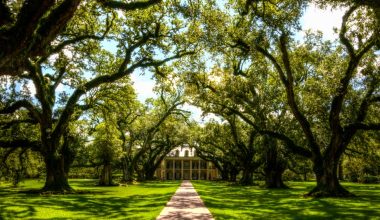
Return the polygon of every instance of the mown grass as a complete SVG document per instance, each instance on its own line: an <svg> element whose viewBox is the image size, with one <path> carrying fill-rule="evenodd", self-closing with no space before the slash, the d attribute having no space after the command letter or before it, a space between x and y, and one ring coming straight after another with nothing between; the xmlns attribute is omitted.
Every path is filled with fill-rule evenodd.
<svg viewBox="0 0 380 220"><path fill-rule="evenodd" d="M192 183L210 211L217 220L224 219L380 219L380 184L366 184L342 183L346 188L358 196L351 198L323 198L319 199L311 198L304 198L303 195L311 189L316 184L313 182L291 182L287 184L292 188L290 189L281 190L277 189L271 190L262 188L258 186L251 186L247 187L232 185L222 182L192 181Z"/></svg>
<svg viewBox="0 0 380 220"><path fill-rule="evenodd" d="M44 195L20 193L19 191L38 189L43 186L43 181L29 180L22 183L20 187L14 188L4 183L0 184L0 219L100 219L155 219L181 183L177 181L151 182L125 186L105 187L99 187L95 185L95 180L71 180L70 184L73 188L78 190L89 191L89 193L83 194L53 195Z"/></svg>

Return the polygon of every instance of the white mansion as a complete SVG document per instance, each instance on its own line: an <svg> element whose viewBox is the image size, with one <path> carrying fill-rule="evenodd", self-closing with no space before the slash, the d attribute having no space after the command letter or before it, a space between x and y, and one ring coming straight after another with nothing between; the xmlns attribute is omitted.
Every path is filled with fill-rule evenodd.
<svg viewBox="0 0 380 220"><path fill-rule="evenodd" d="M160 167L156 171L156 178L163 180L213 180L218 178L218 171L213 164L202 159L196 156L196 152L194 148L191 148L187 146L181 146L172 150L165 158L161 163Z"/></svg>

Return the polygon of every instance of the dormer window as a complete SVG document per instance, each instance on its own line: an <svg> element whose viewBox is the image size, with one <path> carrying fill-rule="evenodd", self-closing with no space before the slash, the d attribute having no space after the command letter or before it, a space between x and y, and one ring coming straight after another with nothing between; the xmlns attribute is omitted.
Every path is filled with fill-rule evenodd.
<svg viewBox="0 0 380 220"><path fill-rule="evenodd" d="M179 157L179 150L176 150L175 157Z"/></svg>
<svg viewBox="0 0 380 220"><path fill-rule="evenodd" d="M189 157L189 151L187 149L185 152L185 157Z"/></svg>

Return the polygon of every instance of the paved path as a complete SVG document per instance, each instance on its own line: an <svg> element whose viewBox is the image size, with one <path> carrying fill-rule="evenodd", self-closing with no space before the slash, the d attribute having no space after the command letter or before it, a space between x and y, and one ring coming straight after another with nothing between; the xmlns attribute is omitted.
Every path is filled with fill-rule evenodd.
<svg viewBox="0 0 380 220"><path fill-rule="evenodd" d="M160 214L157 218L157 220L175 220L173 219L180 220L214 220L211 214L204 204L200 197L195 190L190 181L185 180L177 190Z"/></svg>

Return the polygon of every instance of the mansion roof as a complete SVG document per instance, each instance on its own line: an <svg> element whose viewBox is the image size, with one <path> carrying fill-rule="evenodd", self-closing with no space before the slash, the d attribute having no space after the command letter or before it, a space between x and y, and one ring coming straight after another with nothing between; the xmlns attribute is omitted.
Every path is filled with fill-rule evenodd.
<svg viewBox="0 0 380 220"><path fill-rule="evenodd" d="M196 150L194 148L187 146L181 146L174 148L172 151L167 154L168 157L195 157L196 155Z"/></svg>

